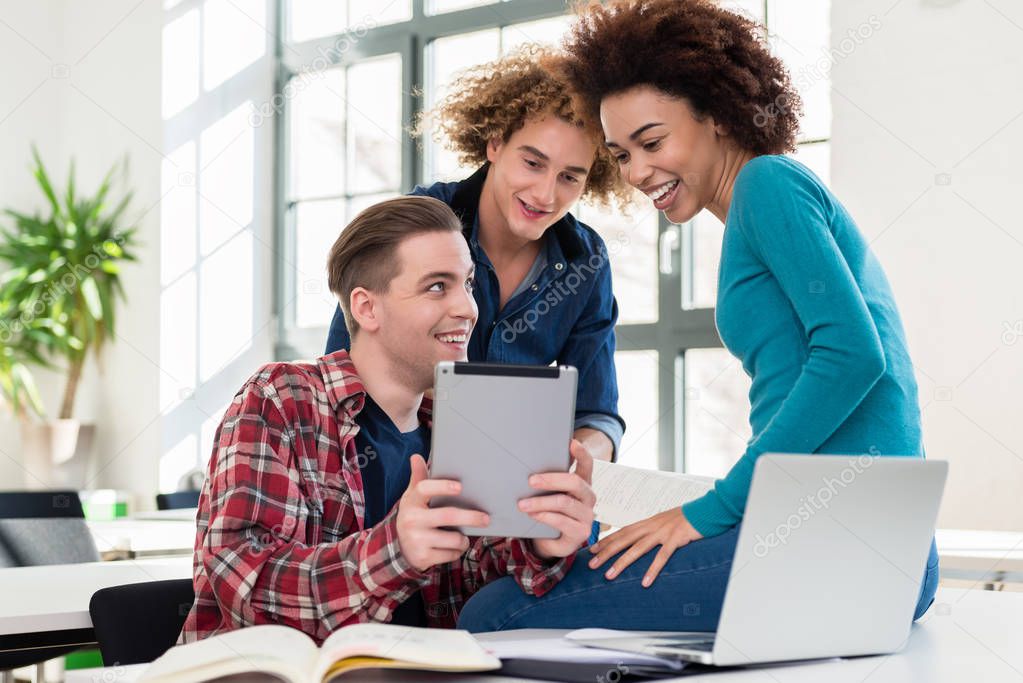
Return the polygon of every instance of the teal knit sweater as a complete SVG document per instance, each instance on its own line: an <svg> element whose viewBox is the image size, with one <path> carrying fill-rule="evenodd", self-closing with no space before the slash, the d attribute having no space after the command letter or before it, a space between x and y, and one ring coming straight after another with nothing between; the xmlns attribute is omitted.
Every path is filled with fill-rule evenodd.
<svg viewBox="0 0 1023 683"><path fill-rule="evenodd" d="M923 447L916 385L902 325L886 275L847 211L811 171L791 158L771 155L754 158L741 169L735 182L723 236L716 321L723 343L740 361L753 382L750 391L752 437L739 460L708 494L683 506L686 517L703 536L716 536L742 520L756 458L764 452L848 454L923 455Z"/></svg>

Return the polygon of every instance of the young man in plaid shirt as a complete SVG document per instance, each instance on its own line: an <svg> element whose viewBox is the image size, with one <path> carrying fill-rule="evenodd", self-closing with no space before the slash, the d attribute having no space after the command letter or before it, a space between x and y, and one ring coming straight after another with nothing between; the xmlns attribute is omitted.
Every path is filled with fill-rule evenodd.
<svg viewBox="0 0 1023 683"><path fill-rule="evenodd" d="M260 369L236 394L219 428L199 506L194 563L195 599L181 635L185 643L246 625L277 623L297 627L319 641L350 622L377 621L452 628L463 605L484 584L510 574L527 594L541 596L564 576L590 533L595 499L589 485L593 459L577 441L569 446L576 472L533 475L532 486L555 493L519 501L530 516L561 531L559 539L468 538L449 526L486 526L488 517L480 511L428 507L431 496L458 494L458 482L428 479L424 457L429 447L429 401L423 402L438 360L463 360L478 310L472 297L473 265L459 220L444 203L428 197L404 197L379 203L358 215L332 246L328 266L330 289L339 299L353 337L350 352L340 351L310 362L269 364Z"/></svg>

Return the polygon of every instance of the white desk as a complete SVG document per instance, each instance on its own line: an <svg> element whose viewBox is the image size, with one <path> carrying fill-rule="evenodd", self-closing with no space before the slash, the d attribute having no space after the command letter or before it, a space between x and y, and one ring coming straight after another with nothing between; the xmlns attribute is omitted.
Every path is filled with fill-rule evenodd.
<svg viewBox="0 0 1023 683"><path fill-rule="evenodd" d="M935 534L941 565L941 574L943 578L977 581L987 584L995 584L1007 582L1023 582L1023 532L938 529Z"/></svg>
<svg viewBox="0 0 1023 683"><path fill-rule="evenodd" d="M121 554L130 557L137 557L161 555L192 555L196 536L196 525L194 520L183 520L167 519L158 521L149 519L125 518L106 521L86 521L99 551L103 556Z"/></svg>
<svg viewBox="0 0 1023 683"><path fill-rule="evenodd" d="M964 681L1013 681L1023 679L1023 648L1018 647L1023 640L1023 594L974 590L940 589L935 603L921 621L913 627L907 646L902 652L893 655L781 665L711 673L672 679L679 682L704 681L715 683L817 683L824 681L843 683L918 683L960 683ZM67 673L68 683L110 680L107 676L116 676L117 683L128 683L137 679L146 665L74 671ZM451 679L442 674L376 673L346 676L346 682L399 680L440 682ZM558 635L565 632L533 630L480 635L480 640ZM514 679L482 675L457 679L465 683L506 682Z"/></svg>
<svg viewBox="0 0 1023 683"><path fill-rule="evenodd" d="M197 508L182 508L178 509L159 510L136 513L130 517L135 520L168 521L186 521L191 522L194 526L197 515Z"/></svg>
<svg viewBox="0 0 1023 683"><path fill-rule="evenodd" d="M88 609L92 595L102 588L125 584L168 579L192 578L192 560L191 555L169 558L22 567L0 569L0 650L27 647L33 644L50 645L65 642L78 642L91 634L92 624Z"/></svg>

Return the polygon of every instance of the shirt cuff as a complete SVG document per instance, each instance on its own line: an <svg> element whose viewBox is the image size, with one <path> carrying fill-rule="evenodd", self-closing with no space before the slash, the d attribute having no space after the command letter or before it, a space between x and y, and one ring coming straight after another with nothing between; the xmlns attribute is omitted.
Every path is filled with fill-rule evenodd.
<svg viewBox="0 0 1023 683"><path fill-rule="evenodd" d="M710 490L701 497L686 503L682 507L682 511L688 521L703 537L708 538L722 534L737 524L741 518L734 515L724 503L716 490Z"/></svg>
<svg viewBox="0 0 1023 683"><path fill-rule="evenodd" d="M513 552L513 557L518 553L526 563L524 567L520 567L514 573L515 580L527 594L539 597L550 591L559 581L565 577L573 565L576 553L569 553L566 557L556 558L542 558L533 548L530 539L510 538L509 541L513 548L517 547L519 553Z"/></svg>
<svg viewBox="0 0 1023 683"><path fill-rule="evenodd" d="M389 514L376 525L369 529L360 554L359 563L363 584L371 594L381 596L398 593L397 603L401 602L429 580L429 572L422 572L412 566L402 552L397 532L397 505Z"/></svg>
<svg viewBox="0 0 1023 683"><path fill-rule="evenodd" d="M619 419L605 413L588 413L576 417L574 424L574 430L582 428L591 428L602 432L610 439L613 445L612 462L616 461L622 438L624 433L624 429Z"/></svg>

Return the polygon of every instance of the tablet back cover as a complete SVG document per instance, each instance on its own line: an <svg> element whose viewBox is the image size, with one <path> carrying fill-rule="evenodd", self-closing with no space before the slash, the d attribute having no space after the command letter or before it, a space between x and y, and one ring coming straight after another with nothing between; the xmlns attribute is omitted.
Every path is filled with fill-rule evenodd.
<svg viewBox="0 0 1023 683"><path fill-rule="evenodd" d="M491 526L459 528L468 536L507 536L523 538L556 538L559 532L518 510L516 501L545 492L529 487L528 478L533 473L567 470L570 460L568 448L573 431L577 377L575 368L568 366L553 367L442 362L436 368L430 472L431 478L456 479L463 483L462 495L455 497L438 497L431 500L431 507L452 506L482 510L490 515Z"/></svg>

